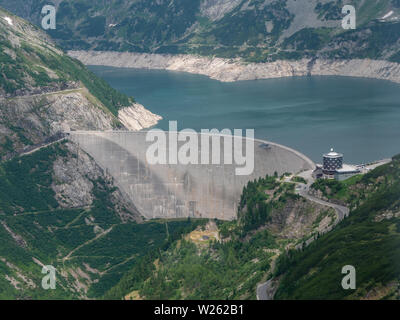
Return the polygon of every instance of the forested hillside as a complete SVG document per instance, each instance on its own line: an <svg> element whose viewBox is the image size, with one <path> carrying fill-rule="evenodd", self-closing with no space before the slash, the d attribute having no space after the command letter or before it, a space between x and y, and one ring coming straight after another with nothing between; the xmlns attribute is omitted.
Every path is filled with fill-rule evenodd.
<svg viewBox="0 0 400 320"><path fill-rule="evenodd" d="M289 247L294 247L321 232L336 220L336 215L333 210L308 201L295 194L295 184L291 182L284 182L285 176L279 177L274 176L249 182L242 195L238 221L228 222L211 221L175 242L166 250L157 255L152 254L145 257L141 264L128 271L117 285L107 292L104 298L111 299L201 299L255 299L257 284L266 280L277 257Z"/></svg>
<svg viewBox="0 0 400 320"><path fill-rule="evenodd" d="M322 190L330 198L345 201L353 208L349 218L345 219L338 227L331 232L323 236L303 251L291 251L279 259L276 275L282 277L279 288L275 296L276 299L399 299L400 295L400 156L396 156L391 163L380 167L365 175L354 179L349 183L322 181L315 186L318 190ZM344 276L341 272L342 266L351 265L356 268L356 290L344 290L340 284Z"/></svg>
<svg viewBox="0 0 400 320"><path fill-rule="evenodd" d="M0 299L50 299L93 298L100 297L120 280L123 274L130 269L145 255L158 252L159 248L166 248L183 233L189 232L202 222L180 221L160 222L136 223L141 220L139 214L135 214L108 177L82 153L75 153L76 148L67 142L62 142L25 156L18 157L0 164L0 255ZM41 286L42 276L42 265L53 265L56 269L57 285L55 290L44 290ZM72 197L76 182L87 187L86 194L78 193ZM66 168L62 170L61 163ZM74 179L70 182L68 176Z"/></svg>
<svg viewBox="0 0 400 320"><path fill-rule="evenodd" d="M75 89L84 86L109 110L115 115L120 107L129 106L132 102L128 97L112 88L104 81L96 76L78 61L64 54L42 31L19 18L7 12L0 8L1 21L0 38L0 94L9 97L46 92L69 89ZM10 24L5 18L10 18Z"/></svg>
<svg viewBox="0 0 400 320"><path fill-rule="evenodd" d="M271 278L279 284L275 299L399 299L400 259L400 156L396 156L391 163L377 168L366 175L361 175L344 182L318 180L313 186L316 191L327 188L331 194L328 198L347 203L352 208L351 215L325 235L323 230L335 221L335 212L323 206L319 207L294 193L294 183L283 182L285 177L268 177L249 183L242 195L238 221L210 223L197 229L174 243L166 250L157 255L147 255L140 264L128 271L117 285L107 292L104 298L119 299L223 299L255 299L257 284ZM348 265L355 266L357 274L357 290L344 290L341 285L343 276L342 267ZM303 243L314 236L316 240L307 246Z"/></svg>
<svg viewBox="0 0 400 320"><path fill-rule="evenodd" d="M257 62L280 59L297 59L302 57L343 58L372 58L399 61L399 30L400 3L396 0L353 1L341 0L197 0L166 0L154 1L140 0L136 1L120 0L103 1L73 0L52 1L36 0L0 0L0 5L40 26L42 17L41 10L44 5L53 4L57 7L57 29L48 31L65 49L171 53L190 53L204 55L214 55L227 58L238 57ZM355 5L357 14L357 30L342 30L342 9L345 4Z"/></svg>

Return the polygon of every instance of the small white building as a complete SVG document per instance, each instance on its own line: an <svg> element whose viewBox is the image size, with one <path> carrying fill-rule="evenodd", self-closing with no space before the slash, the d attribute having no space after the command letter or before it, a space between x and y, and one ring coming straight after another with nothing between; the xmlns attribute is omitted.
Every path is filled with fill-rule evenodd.
<svg viewBox="0 0 400 320"><path fill-rule="evenodd" d="M341 169L337 169L334 176L336 180L342 181L347 179L351 177L360 173L361 172L356 166L347 164L343 164L343 165Z"/></svg>

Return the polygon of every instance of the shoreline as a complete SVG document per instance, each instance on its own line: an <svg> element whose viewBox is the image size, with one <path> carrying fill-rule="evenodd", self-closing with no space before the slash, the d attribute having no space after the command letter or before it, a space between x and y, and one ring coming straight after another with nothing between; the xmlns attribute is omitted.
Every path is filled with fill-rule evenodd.
<svg viewBox="0 0 400 320"><path fill-rule="evenodd" d="M214 58L189 55L174 55L103 51L68 51L70 56L79 60L86 65L91 65L130 68L177 71L208 76L209 78L223 82L231 82L245 80L254 80L301 76L342 76L386 80L400 84L400 64L381 60L360 59L342 60L303 59L295 61L280 60L268 63L246 63L239 59Z"/></svg>

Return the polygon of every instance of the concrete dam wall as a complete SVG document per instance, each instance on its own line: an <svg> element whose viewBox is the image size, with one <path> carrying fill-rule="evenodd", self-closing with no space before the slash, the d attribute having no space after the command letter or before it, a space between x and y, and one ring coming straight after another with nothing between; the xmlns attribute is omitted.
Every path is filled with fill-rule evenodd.
<svg viewBox="0 0 400 320"><path fill-rule="evenodd" d="M297 173L304 170L314 169L315 165L310 159L298 152L289 148L269 142L251 139L254 144L254 172L249 175L235 175L238 166L234 164L225 164L224 160L219 164L149 164L146 155L148 148L155 142L146 142L146 132L110 131L112 132L70 132L70 139L76 143L85 151L109 174L114 178L115 183L129 198L143 216L148 219L157 218L182 218L186 217L201 218L215 218L223 220L231 220L236 219L238 205L243 188L249 181L268 175L272 175L276 172L280 175L286 172ZM221 149L228 145L223 135L218 135ZM242 139L243 156L246 152L245 145L248 138L235 138ZM200 141L204 134L195 134ZM184 142L178 142L178 147L182 146ZM221 150L221 156L222 160L225 153ZM233 147L232 153L239 152ZM212 142L208 149L211 153ZM167 137L172 134L166 132Z"/></svg>

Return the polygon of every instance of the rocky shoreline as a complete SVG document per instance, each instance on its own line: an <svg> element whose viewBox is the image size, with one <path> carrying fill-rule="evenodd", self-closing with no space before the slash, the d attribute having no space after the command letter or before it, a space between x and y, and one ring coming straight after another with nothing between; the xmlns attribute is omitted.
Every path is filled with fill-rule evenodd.
<svg viewBox="0 0 400 320"><path fill-rule="evenodd" d="M345 76L380 79L400 83L400 64L381 60L360 59L346 60L336 60L304 59L296 61L290 61L282 60L269 63L246 63L238 59L233 59L213 58L190 55L168 55L122 52L86 51L69 51L69 55L79 60L86 65L97 65L117 67L157 69L186 72L204 75L216 80L224 82L230 82L242 80L252 80L299 76L315 75L328 76Z"/></svg>

